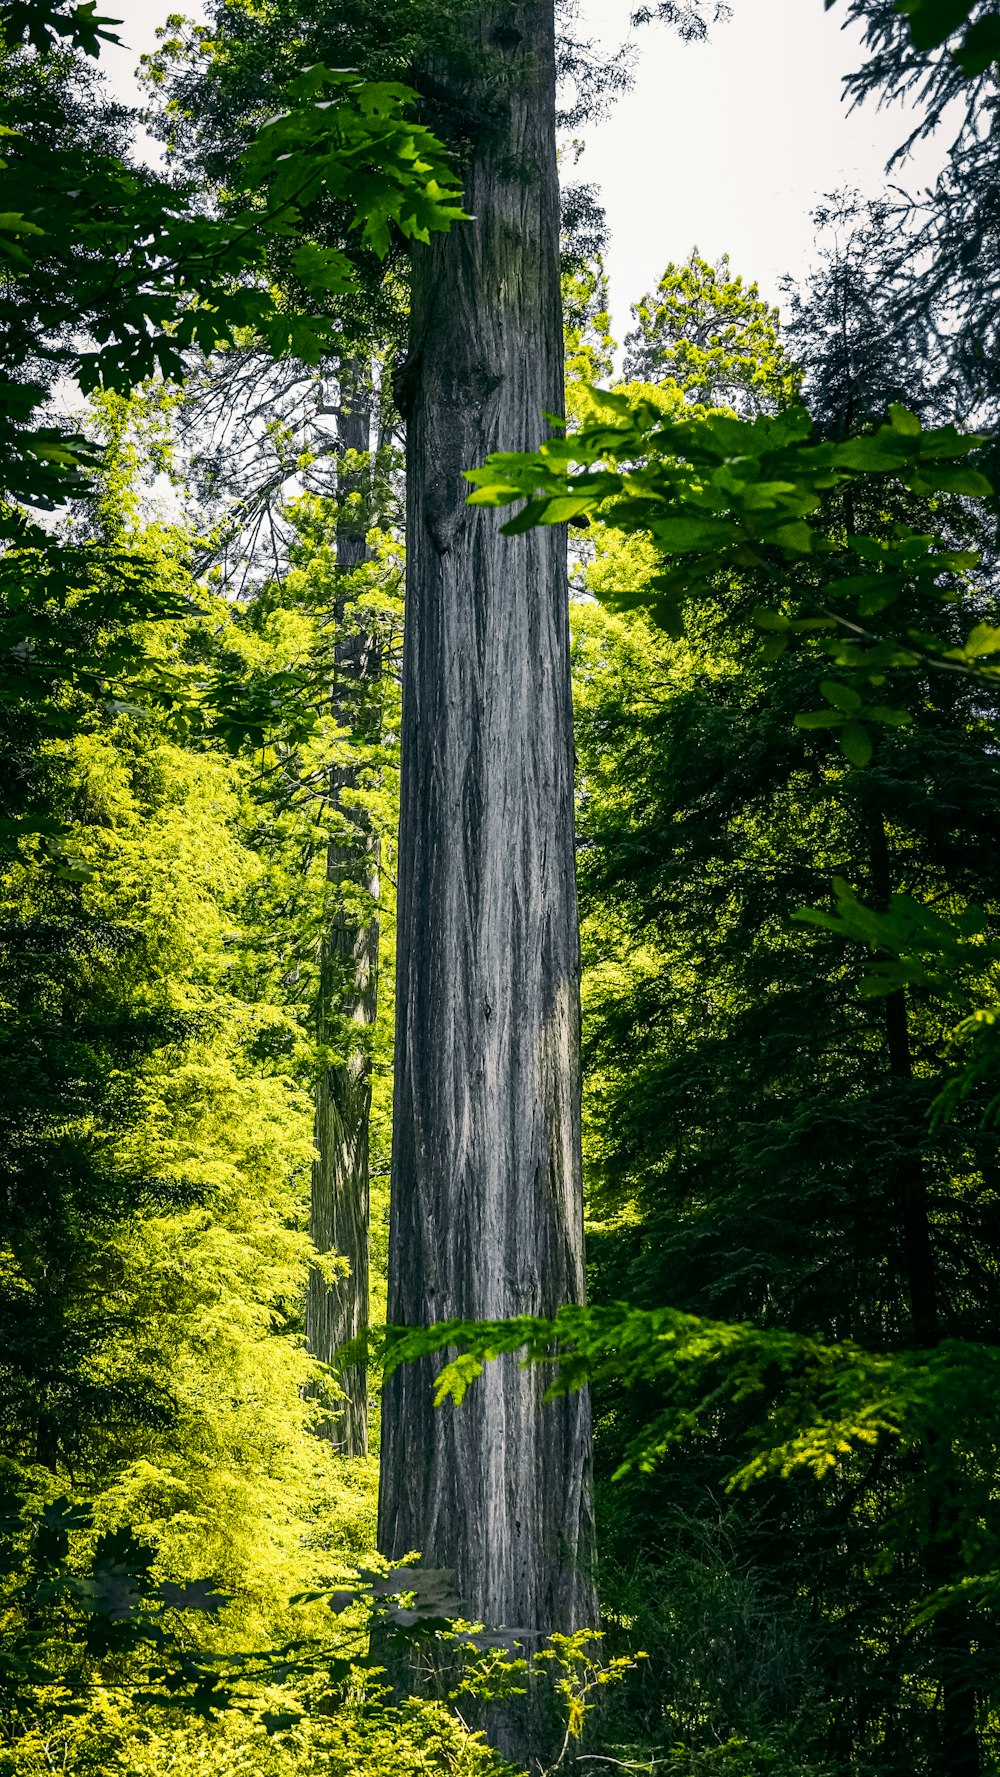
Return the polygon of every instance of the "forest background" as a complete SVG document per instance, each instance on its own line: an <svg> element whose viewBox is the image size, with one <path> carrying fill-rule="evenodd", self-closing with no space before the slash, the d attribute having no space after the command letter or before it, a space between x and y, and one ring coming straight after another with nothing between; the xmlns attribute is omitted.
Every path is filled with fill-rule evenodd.
<svg viewBox="0 0 1000 1777"><path fill-rule="evenodd" d="M348 5L317 16L323 52L274 8L222 8L211 32L172 23L148 78L170 158L162 179L132 160L133 118L101 92L93 7L4 6L3 590L3 1361L5 1506L1 1758L8 1771L501 1771L496 1712L527 1680L501 1647L457 1633L446 1579L393 1573L376 1548L379 1368L356 1335L384 1320L391 1101L408 243L459 228L469 130L427 88L451 14ZM564 191L563 273L570 438L477 474L481 504L526 502L519 526L569 519L585 1029L584 1112L590 1311L562 1318L563 1384L593 1384L601 1643L575 1632L545 1648L556 1727L522 1762L730 1773L986 1772L996 1767L996 947L992 433L996 423L995 15L988 6L856 4L870 43L857 91L911 90L923 130L947 103L961 126L934 192L831 204L825 256L779 320L744 273L693 254L638 300L614 391L600 208L586 186ZM480 1366L505 1347L548 1354L550 1323L446 1331L445 1414L470 1412ZM622 70L577 42L564 19L565 129L614 96ZM413 1643L423 1674L407 1697L384 1686L368 1655L371 1617ZM680 38L713 26L697 6L657 9ZM328 56L331 20L362 53Z"/></svg>

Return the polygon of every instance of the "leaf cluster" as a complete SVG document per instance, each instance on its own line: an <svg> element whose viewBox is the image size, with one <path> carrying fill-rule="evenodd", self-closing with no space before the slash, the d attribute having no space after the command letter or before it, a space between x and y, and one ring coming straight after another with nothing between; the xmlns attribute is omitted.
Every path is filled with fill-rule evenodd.
<svg viewBox="0 0 1000 1777"><path fill-rule="evenodd" d="M534 454L498 453L466 476L476 485L468 504L498 508L523 500L522 510L501 528L511 535L540 524L589 524L596 516L627 535L646 534L663 560L660 570L639 592L611 599L614 606L645 608L669 633L680 634L683 603L713 595L725 581L755 579L762 591L784 596L778 610L761 604L757 620L771 635L767 656L776 656L796 634L835 633L830 651L838 664L852 668L850 683L829 682L828 711L802 714L803 725L840 727L857 763L870 756L869 724L907 720L907 715L871 698L895 671L926 662L960 665L985 683L992 683L993 627L979 623L961 647L905 624L896 633L879 619L905 598L918 605L946 604L952 587L979 560L976 551L956 549L932 534L896 521L881 535L831 529L828 502L835 489L848 496L883 479L920 497L985 495L991 484L967 460L982 440L948 426L925 431L910 411L894 405L887 425L844 441L815 441L808 413L798 406L748 421L717 413L675 420L652 403L609 392L592 392L595 403L615 418L589 422L565 438L548 439Z"/></svg>

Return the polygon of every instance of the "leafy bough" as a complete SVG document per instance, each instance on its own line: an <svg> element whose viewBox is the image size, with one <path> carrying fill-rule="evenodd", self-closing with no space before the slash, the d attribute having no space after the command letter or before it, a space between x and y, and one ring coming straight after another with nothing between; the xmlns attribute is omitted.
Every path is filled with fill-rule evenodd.
<svg viewBox="0 0 1000 1777"><path fill-rule="evenodd" d="M754 610L763 660L775 660L792 645L806 643L831 662L818 685L822 706L796 714L798 728L836 733L848 763L863 769L872 758L879 729L907 726L914 718L906 700L922 698L921 677L955 673L982 689L984 714L1000 689L1000 623L977 620L960 642L953 635L955 602L970 591L979 553L890 517L891 507L920 500L932 511L946 498L956 527L992 488L971 458L983 439L948 426L926 430L907 408L891 405L885 425L844 441L817 440L805 407L747 421L721 413L672 419L648 402L593 389L600 416L571 435L549 438L534 453L498 453L468 475L475 507L521 507L501 528L510 535L543 524L604 522L624 532L649 536L660 556L660 571L636 589L603 594L613 609L639 609L671 635L682 633L685 606L698 599L727 604L734 588L764 593ZM907 985L928 988L963 1009L952 1038L969 1058L936 1101L935 1117L945 1116L986 1077L1000 1073L1000 1021L995 992L997 946L979 909L948 919L900 895L878 912L865 906L840 882L835 912L804 908L798 917L868 946L884 960L866 973L865 992L885 995ZM852 521L857 512L876 513L878 526L863 532ZM931 629L911 622L912 613L931 614Z"/></svg>
<svg viewBox="0 0 1000 1777"><path fill-rule="evenodd" d="M0 263L13 296L0 331L0 386L5 414L0 427L0 492L6 502L50 507L79 491L94 455L85 442L36 421L48 388L21 376L23 362L41 363L49 377L70 374L86 393L100 386L124 391L157 374L168 380L182 379L191 347L208 352L253 332L274 356L290 354L314 364L343 334L330 298L349 298L358 288L353 244L384 259L394 237L425 242L463 216L455 175L437 138L409 115L416 94L397 82L366 82L350 72L316 65L289 85L289 108L263 125L244 155L233 187L214 215L206 215L196 188L176 186L96 150L81 169L80 155L34 139L30 124L0 125ZM319 200L338 207L343 217L342 243L322 246L308 237L305 215ZM275 285L275 261L285 261L292 293ZM9 506L5 527L18 532Z"/></svg>
<svg viewBox="0 0 1000 1777"><path fill-rule="evenodd" d="M248 1651L222 1651L191 1627L194 1620L216 1617L232 1601L207 1578L178 1583L157 1574L157 1552L127 1527L96 1533L90 1504L65 1497L43 1502L19 1496L0 1502L0 1707L8 1749L29 1740L42 1722L49 1731L113 1699L132 1702L162 1720L200 1718L208 1723L234 1711L269 1736L293 1734L304 1723L322 1724L341 1714L345 1733L392 1729L406 1736L408 1704L394 1707L379 1657L391 1644L437 1676L448 1719L463 1727L472 1747L482 1739L466 1725L462 1713L520 1698L536 1680L563 1730L563 1748L550 1772L560 1769L602 1689L634 1669L634 1658L602 1659L599 1635L587 1630L550 1637L530 1654L509 1630L488 1631L467 1619L450 1571L424 1567L417 1556L395 1563L373 1555L371 1566L345 1571L342 1582L299 1594L288 1602L303 1609L302 1633L292 1641Z"/></svg>
<svg viewBox="0 0 1000 1777"><path fill-rule="evenodd" d="M1000 1347L947 1339L931 1351L875 1352L850 1341L833 1343L781 1329L708 1320L667 1308L648 1310L614 1304L564 1307L551 1319L523 1316L495 1322L449 1321L423 1328L388 1329L383 1358L388 1373L404 1363L434 1357L434 1404L458 1408L489 1362L519 1353L523 1365L542 1365L548 1380L547 1399L590 1384L653 1395L660 1405L630 1442L615 1477L653 1469L673 1444L713 1435L723 1406L741 1404L747 1447L728 1478L729 1489L744 1489L767 1479L809 1477L821 1484L859 1488L893 1448L924 1499L916 1508L919 1533L944 1542L955 1535L969 1544L967 1570L961 1584L927 1597L916 1614L932 1613L961 1595L995 1608L1000 1601L1000 1536L996 1508L996 1478L1000 1449ZM905 1561L913 1544L915 1508L910 1492L889 1490L885 1524L886 1550Z"/></svg>
<svg viewBox="0 0 1000 1777"><path fill-rule="evenodd" d="M799 727L836 731L848 762L862 769L871 759L878 728L906 725L913 713L900 705L919 674L957 673L981 689L983 711L1000 684L1000 626L982 619L957 643L952 612L978 562L977 552L891 518L891 509L948 500L961 526L962 504L992 492L971 457L982 440L947 427L925 430L915 415L896 405L878 430L842 442L817 440L804 408L747 422L720 413L674 420L647 403L597 391L600 417L569 437L551 437L535 453L501 453L470 474L473 506L521 508L502 528L513 535L538 524L601 522L654 541L661 571L639 588L607 597L619 609L640 609L670 633L680 634L687 602L767 589L755 612L767 660L802 640L824 651L834 668L819 685L825 708L799 714ZM820 1488L862 1494L876 1482L889 1560L906 1563L916 1540L963 1548L963 1577L920 1601L914 1623L957 1601L994 1610L1000 1598L1000 1553L996 1490L1000 1347L947 1339L929 1351L885 1352L768 1327L710 1321L669 1309L564 1307L554 1318L488 1323L455 1322L395 1332L387 1343L387 1364L433 1358L437 1403L458 1403L488 1363L506 1355L544 1366L551 1395L592 1383L653 1396L658 1406L628 1446L618 1474L654 1466L675 1443L715 1435L723 1407L738 1407L746 1444L728 1479L733 1489L771 1478L812 1478ZM881 912L865 907L845 882L836 883L836 911L803 910L800 916L874 951L866 990L883 994L919 984L963 1005L975 986L995 977L998 950L985 915L973 907L949 918L897 894ZM941 612L943 635L912 625L905 612ZM989 1004L964 1022L995 1033L998 1015ZM877 514L869 532L851 522L858 510ZM941 1116L967 1087L960 1078ZM987 1071L991 1059L981 1047L975 1066ZM891 1485L893 1471L909 1476L906 1486Z"/></svg>
<svg viewBox="0 0 1000 1777"><path fill-rule="evenodd" d="M190 669L150 645L144 625L183 618L196 608L158 557L131 536L80 543L39 524L34 515L93 494L103 452L92 441L43 420L42 409L57 378L70 376L83 391L127 391L152 378L181 379L193 348L206 352L256 336L270 352L316 362L344 332L337 312L358 288L358 250L384 259L395 239L425 241L463 216L455 174L437 138L410 116L415 94L397 82L366 82L350 71L311 66L287 87L288 108L259 128L215 214L204 214L203 193L131 167L97 142L82 156L69 117L46 109L54 82L44 59L61 45L96 56L102 41L118 41L93 7L20 0L0 7L0 55L12 77L0 113L0 275L5 293L0 342L0 716L16 721L28 710L44 731L66 736L81 720L79 695L100 701L108 714L166 706L176 712L202 700ZM288 673L281 682L214 686L218 729L226 737L260 734L288 711L300 686ZM0 824L0 845L42 832L58 860L64 839L27 814ZM316 204L338 220L337 244L321 246L307 236ZM26 39L42 65L9 60Z"/></svg>
<svg viewBox="0 0 1000 1777"><path fill-rule="evenodd" d="M858 986L863 996L882 997L914 988L932 993L957 1019L949 1035L949 1049L962 1060L931 1103L931 1130L946 1122L958 1105L985 1082L989 1095L983 1114L983 1123L1000 1121L1000 1007L997 1002L1000 977L1000 940L984 909L972 904L955 913L944 913L904 893L894 893L883 911L866 906L843 878L835 877L833 909L802 908L793 916L800 922L830 931L842 939L867 946L873 957Z"/></svg>
<svg viewBox="0 0 1000 1777"><path fill-rule="evenodd" d="M950 53L964 78L972 80L987 72L994 62L1000 61L1000 16L991 8L984 9L974 0L896 0L894 10L907 18L910 38L915 50L923 52L938 50L957 37L959 41L950 43ZM825 0L828 11L837 0Z"/></svg>
<svg viewBox="0 0 1000 1777"><path fill-rule="evenodd" d="M897 521L884 536L831 527L827 502L835 491L848 498L894 482L919 497L990 495L992 486L968 458L984 440L949 426L926 430L910 411L893 404L888 423L871 433L839 442L814 439L810 414L801 405L748 421L720 413L675 420L649 402L592 389L593 402L609 416L544 442L534 453L496 453L466 477L476 485L468 504L501 508L521 501L521 510L501 527L507 535L563 522L585 526L598 519L626 533L648 535L662 559L661 571L634 591L605 594L613 609L642 609L671 635L683 632L684 606L741 580L761 585L771 596L754 610L766 658L776 658L800 635L819 639L842 675L824 686L826 709L800 714L799 726L840 728L845 752L858 765L871 757L871 727L904 723L910 715L885 703L883 689L892 672L921 665L969 674L992 688L1000 687L1000 626L979 622L959 647L905 624L886 628L902 598L943 603L965 582L979 560L978 550L952 548L938 537Z"/></svg>

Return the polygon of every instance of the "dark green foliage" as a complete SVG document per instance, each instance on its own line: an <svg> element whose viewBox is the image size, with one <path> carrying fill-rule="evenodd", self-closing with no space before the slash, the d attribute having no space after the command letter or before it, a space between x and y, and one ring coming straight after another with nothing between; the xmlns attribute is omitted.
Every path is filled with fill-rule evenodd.
<svg viewBox="0 0 1000 1777"><path fill-rule="evenodd" d="M987 559L981 589L963 581L978 559L954 546L977 529L966 496L990 493L954 431L924 432L908 406L859 432L871 409L826 382L832 422L818 438L800 410L750 424L714 415L678 422L633 390L596 398L605 410L534 458L499 458L474 476L484 503L528 500L515 525L584 519L597 546L589 581L613 610L651 612L677 639L581 610L577 627L590 1166L594 1308L549 1324L440 1330L459 1355L439 1384L460 1394L492 1351L523 1348L538 1362L558 1352L558 1385L595 1384L599 1465L605 1477L605 1586L623 1630L669 1648L670 1585L701 1587L701 1664L710 1674L729 1606L693 1575L725 1489L753 1490L726 1508L733 1561L752 1578L758 1634L778 1637L809 1705L805 1718L748 1673L704 1709L696 1679L685 1692L670 1669L640 1704L652 1738L694 1771L713 1744L741 1770L791 1759L796 1770L974 1772L993 1751L996 1655L994 1387L999 1326L995 1138L980 1120L995 1090L986 1056L953 1079L932 1128L929 1114L950 1071L949 1026L989 975L998 917L991 860L1000 794L990 737L995 692ZM803 943L795 917L824 899L832 877L841 882L837 916L810 915L823 937ZM830 928L884 948L876 959L830 944ZM662 1549L668 1523L688 1554ZM636 1597L636 1568L659 1596Z"/></svg>
<svg viewBox="0 0 1000 1777"><path fill-rule="evenodd" d="M175 161L187 173L224 189L230 187L243 155L266 118L289 105L289 94L313 64L352 68L374 82L403 81L419 89L421 119L440 133L460 159L470 134L486 120L456 115L453 104L439 104L427 65L436 53L456 50L458 19L468 11L472 0L436 0L429 6L410 0L330 0L310 9L306 24L299 10L283 1L253 9L219 0L210 25L187 27L178 19L150 64L148 78L158 99L156 127L168 142ZM353 254L358 283L340 319L350 345L361 351L401 345L406 328L396 285L406 274L406 240L394 230L386 258L362 249ZM353 217L335 189L312 191L303 204L303 234L321 252L343 241ZM299 273L293 258L276 243L268 263L285 288L299 292Z"/></svg>
<svg viewBox="0 0 1000 1777"><path fill-rule="evenodd" d="M349 586L335 578L337 514L303 508L292 578L243 615L191 585L169 534L134 527L113 477L99 524L167 583L184 617L143 625L109 621L80 645L121 644L162 690L166 669L196 690L175 709L122 709L81 671L61 671L39 697L7 712L19 770L7 783L7 856L0 872L4 1240L0 1266L0 1372L6 1477L39 1502L11 1524L0 1636L0 1768L21 1777L43 1770L53 1747L72 1770L135 1771L168 1755L177 1770L225 1770L248 1750L283 1777L305 1746L321 1748L326 1768L365 1773L432 1765L467 1777L501 1769L483 1740L463 1727L446 1701L397 1709L368 1670L366 1611L330 1616L317 1588L351 1590L373 1537L370 1463L338 1464L312 1430L315 1384L337 1388L303 1352L302 1307L310 1250L305 1231L312 1120L308 1089L325 1056L315 1041L315 1000L331 820L323 792L331 757L350 756L356 739L331 722L327 690L336 644L361 619L393 658L398 570L388 546ZM218 687L278 688L261 729L234 703L233 752L248 734L264 751L226 759L210 735L228 722ZM357 801L373 819L392 798L391 749L369 748L358 762ZM91 1495L93 1512L61 1498L68 1488ZM74 668L73 631L64 626L62 663ZM123 428L104 463L121 465ZM216 1573L228 1603L200 1576Z"/></svg>
<svg viewBox="0 0 1000 1777"><path fill-rule="evenodd" d="M854 80L862 90L887 77L898 85L911 84L923 73L941 92L946 84L951 94L961 91L961 81L983 74L1000 51L995 32L997 13L990 0L849 0L849 14L864 25L868 44L877 52L872 65ZM828 9L837 0L824 0ZM963 33L960 43L952 41Z"/></svg>
<svg viewBox="0 0 1000 1777"><path fill-rule="evenodd" d="M840 441L816 439L808 411L795 405L772 417L741 421L720 412L676 419L648 399L599 391L592 398L596 416L564 439L548 440L534 453L498 453L466 476L477 486L468 503L493 507L525 502L504 528L511 535L541 524L588 523L597 515L628 535L647 535L662 561L635 586L606 593L613 609L645 608L670 633L682 633L684 605L719 593L730 576L768 601L754 607L755 622L770 635L764 658L777 658L797 635L817 637L843 676L827 694L827 710L800 713L802 726L840 728L846 755L862 765L871 754L871 725L906 725L912 713L886 703L883 690L926 661L952 672L955 664L987 686L997 677L988 661L1000 635L991 625L975 624L963 644L946 623L950 589L979 561L979 554L907 522L905 505L891 524L880 508L883 482L917 495L988 496L991 483L966 460L981 441L947 426L925 432L910 410L893 405L887 425ZM967 533L972 527L962 512L952 522ZM870 515L872 530L858 528Z"/></svg>
<svg viewBox="0 0 1000 1777"><path fill-rule="evenodd" d="M814 212L819 258L817 268L801 286L786 285L786 338L804 372L804 395L822 435L844 438L878 421L892 403L917 404L925 423L940 422L960 412L953 367L945 353L931 349L926 317L912 304L912 241L901 223L898 202L891 194L865 201L848 193ZM918 387L913 375L914 364L922 367Z"/></svg>
<svg viewBox="0 0 1000 1777"><path fill-rule="evenodd" d="M158 1551L125 1528L95 1533L93 1508L64 1496L47 1500L9 1499L0 1520L0 1721L0 1767L6 1772L36 1770L35 1758L47 1749L79 1750L79 1728L96 1736L106 1758L129 1749L134 1757L152 1742L185 1760L185 1736L193 1760L225 1769L224 1717L235 1731L228 1738L256 1744L257 1759L269 1757L268 1741L298 1731L300 1743L321 1745L326 1769L360 1771L382 1771L381 1745L396 1737L396 1769L426 1770L425 1755L442 1771L498 1777L514 1772L494 1757L480 1735L463 1728L444 1704L392 1706L369 1648L372 1627L432 1651L435 1638L455 1639L449 1622L420 1603L421 1596L450 1604L437 1576L415 1570L361 1575L351 1589L299 1595L292 1605L321 1607L331 1614L328 1629L274 1648L226 1653L202 1650L191 1624L218 1616L231 1600L207 1579L176 1583L158 1576ZM462 1695L498 1695L522 1676L524 1663L481 1654L469 1643ZM325 1705L313 1732L307 1711L319 1698ZM341 1693L349 1685L354 1694L348 1708ZM269 1767L284 1769L281 1752ZM133 1712L144 1726L129 1728Z"/></svg>
<svg viewBox="0 0 1000 1777"><path fill-rule="evenodd" d="M0 1594L5 1612L0 1640L0 1703L8 1737L32 1722L42 1695L47 1700L52 1721L81 1716L101 1682L126 1694L141 1684L165 1684L158 1701L183 1697L198 1714L210 1709L217 1689L216 1675L192 1657L183 1622L184 1612L218 1613L228 1600L206 1580L178 1585L155 1578L156 1549L123 1529L95 1534L91 1507L64 1496L43 1503L25 1498L7 1500L0 1524Z"/></svg>
<svg viewBox="0 0 1000 1777"><path fill-rule="evenodd" d="M113 1298L87 1303L115 1228L140 1205L151 1208L173 1196L169 1186L115 1163L113 1139L137 1115L137 1069L184 1021L158 1015L156 1005L132 1006L109 990L111 970L129 975L136 957L138 933L85 912L71 884L42 878L28 908L7 903L2 955L4 1038L0 1059L3 1111L3 1202L8 1255L2 1289L3 1349L0 1378L8 1455L54 1468L75 1460L95 1430L124 1442L135 1423L162 1423L171 1413L158 1378L140 1364L107 1370L99 1361L108 1344L123 1332L122 1307Z"/></svg>
<svg viewBox="0 0 1000 1777"><path fill-rule="evenodd" d="M102 42L117 44L120 40L115 32L104 27L122 22L99 14L96 0L80 0L75 4L64 4L62 0L7 0L0 9L0 26L5 42L12 48L18 48L25 42L43 56L59 48L79 49L89 56L98 57Z"/></svg>
<svg viewBox="0 0 1000 1777"><path fill-rule="evenodd" d="M252 9L227 0L215 0L208 25L191 28L175 16L150 67L152 81L167 90L173 103L159 126L183 159L193 159L219 179L249 134L304 65L317 56L335 66L347 65L371 79L399 78L418 87L424 119L444 139L460 151L489 126L489 106L467 109L455 97L454 71L462 72L462 20L475 12L475 0L321 0L305 17L285 0ZM572 127L598 112L630 82L630 58L623 53L609 59L596 53L593 44L573 36L573 7L559 2L558 56L564 106L561 122ZM662 11L665 22L697 31L701 0L692 0L689 6ZM504 47L499 40L486 75L499 86L506 79ZM450 79L442 82L436 66L447 58ZM477 81L483 72L476 62Z"/></svg>
<svg viewBox="0 0 1000 1777"><path fill-rule="evenodd" d="M993 727L1000 635L991 606L989 449L948 422L996 422L996 8L954 0L850 0L872 53L853 90L923 92L929 124L956 99L967 117L934 200L903 217L893 201L827 213L848 240L793 309L791 336L813 415L789 407L799 376L754 289L691 256L640 308L628 368L647 388L573 397L571 439L478 472L480 504L529 503L515 523L581 521L580 580L604 601L575 609L592 1307L547 1321L437 1327L390 1345L390 1362L445 1349L444 1413L499 1351L551 1363L555 1389L593 1384L607 1649L629 1669L598 1755L693 1777L977 1777L998 1751L1000 1180L996 1157L999 784ZM326 0L308 10L219 4L208 27L173 25L149 75L170 99L176 185L131 164L126 119L82 66L109 34L94 5L0 6L6 63L0 302L7 548L0 562L0 1203L0 1404L5 1475L20 1496L0 1529L0 1771L91 1774L500 1773L468 1714L524 1677L488 1646L468 1655L458 1694L396 1706L368 1669L371 1620L416 1640L432 1668L458 1608L447 1574L372 1570L372 1475L311 1436L317 1393L338 1387L302 1350L312 1082L359 1041L343 1020L317 1017L330 898L369 918L370 880L350 863L329 883L327 853L362 828L383 838L383 924L391 926L401 548L384 527L356 574L338 573L337 542L359 515L311 495L281 515L280 575L243 550L256 598L229 605L189 574L190 542L142 525L128 491L129 419L103 395L89 442L39 414L60 376L120 388L221 346L210 395L225 420L199 466L237 545L311 464L295 401L303 374L322 418L332 349L393 345L404 321L407 242L456 219L455 181L429 124L459 160L491 111L469 115L435 75L469 0ZM567 205L566 288L573 369L587 383L610 371L600 211L585 187ZM574 1733L606 1680L591 1651L565 1642L540 1654ZM567 116L590 114L628 76L564 34ZM231 478L233 390L264 405L265 473ZM371 510L396 525L392 407L384 402ZM373 1033L377 1162L386 1151L388 1039ZM638 9L697 37L714 9L666 3ZM364 635L384 670L348 684L337 667ZM87 493L68 531L42 531L30 514ZM323 488L352 494L360 469L330 449ZM328 800L331 770L349 775L347 799ZM703 412L722 399L759 420Z"/></svg>
<svg viewBox="0 0 1000 1777"><path fill-rule="evenodd" d="M258 128L230 171L230 200L223 215L207 214L196 184L175 185L131 164L123 140L126 118L94 92L94 77L67 54L47 59L4 52L4 158L0 166L0 242L6 291L0 321L0 361L5 417L0 443L0 470L5 501L50 506L80 489L80 472L93 457L81 442L37 421L37 410L58 375L73 374L83 388L128 388L157 372L167 378L182 376L189 347L208 351L251 328L274 355L289 352L313 360L343 332L327 310L331 295L344 298L357 290L350 230L369 257L385 257L391 225L401 238L423 238L460 216L453 184L434 138L404 115L412 94L396 84L366 85L350 75L316 66L289 87L287 111ZM320 244L302 238L302 210L318 200L334 206L341 232ZM299 302L281 301L266 281L275 254L286 264ZM6 527L21 528L7 506Z"/></svg>
<svg viewBox="0 0 1000 1777"><path fill-rule="evenodd" d="M847 83L850 98L882 102L905 96L917 105L917 120L892 169L899 183L871 206L871 222L860 218L860 232L867 237L867 277L882 339L896 341L895 372L917 402L940 391L950 400L949 417L996 427L1000 253L997 208L997 123L1000 16L990 0L913 0L897 7L892 0L849 0L848 15L864 27L867 58ZM946 167L931 189L908 197L905 191L908 146L940 128L947 136Z"/></svg>

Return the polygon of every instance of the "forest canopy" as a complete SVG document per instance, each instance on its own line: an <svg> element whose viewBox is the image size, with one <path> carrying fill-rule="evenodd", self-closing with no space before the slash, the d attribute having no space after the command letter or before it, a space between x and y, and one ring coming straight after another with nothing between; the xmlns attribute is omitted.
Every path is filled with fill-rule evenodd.
<svg viewBox="0 0 1000 1777"><path fill-rule="evenodd" d="M138 112L112 95L102 58L128 31L89 0L0 3L0 1403L0 1774L538 1777L608 1768L711 1777L984 1777L1000 1768L1000 961L997 574L1000 264L996 209L1000 18L991 0L828 0L864 37L846 101L909 105L881 195L833 194L817 214L814 269L772 306L747 267L691 251L635 296L623 345L612 339L601 193L568 177L591 122L628 94L633 55L588 42L570 0L212 0L202 20L165 16ZM623 30L665 29L679 61L743 1L663 0L622 13ZM937 183L908 196L906 151L948 121Z"/></svg>

